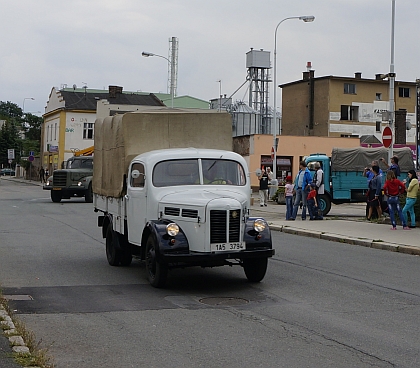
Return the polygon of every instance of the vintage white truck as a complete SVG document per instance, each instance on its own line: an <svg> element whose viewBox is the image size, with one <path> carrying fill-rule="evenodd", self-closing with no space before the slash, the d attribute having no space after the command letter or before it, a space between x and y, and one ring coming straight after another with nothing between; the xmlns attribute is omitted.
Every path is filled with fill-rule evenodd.
<svg viewBox="0 0 420 368"><path fill-rule="evenodd" d="M236 264L242 266L249 281L260 282L266 274L268 259L274 254L269 227L263 218L251 218L249 214L251 193L249 171L246 162L242 156L232 152L231 119L228 114L206 110L167 109L159 107L95 120L95 160L93 180L94 211L99 212L98 224L102 229L102 235L106 240L106 253L109 264L113 266L129 266L134 256L145 261L147 276L151 285L155 287L164 287L169 269L192 266L211 267Z"/></svg>

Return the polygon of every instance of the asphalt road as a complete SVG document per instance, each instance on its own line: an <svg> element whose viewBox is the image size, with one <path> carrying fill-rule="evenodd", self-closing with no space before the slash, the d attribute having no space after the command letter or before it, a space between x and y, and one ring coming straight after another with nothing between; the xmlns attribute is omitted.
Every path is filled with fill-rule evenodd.
<svg viewBox="0 0 420 368"><path fill-rule="evenodd" d="M13 295L12 307L54 357L57 367L87 368L106 367L388 367L418 367L420 363L420 276L419 257L273 232L276 256L270 259L267 277L259 284L248 284L241 268L190 269L170 271L167 289L154 289L147 283L144 265L136 260L130 268L112 267L107 264L104 246L92 207L81 199L52 203L47 192L37 187L3 181L0 187L0 281L6 295Z"/></svg>

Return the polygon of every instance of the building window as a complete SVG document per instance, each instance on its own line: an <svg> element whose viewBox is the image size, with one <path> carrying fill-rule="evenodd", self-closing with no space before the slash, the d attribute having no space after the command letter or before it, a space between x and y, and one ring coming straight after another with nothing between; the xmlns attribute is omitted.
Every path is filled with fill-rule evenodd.
<svg viewBox="0 0 420 368"><path fill-rule="evenodd" d="M341 105L341 115L340 120L358 121L358 115L359 107L357 106L345 105Z"/></svg>
<svg viewBox="0 0 420 368"><path fill-rule="evenodd" d="M50 129L50 141L54 140L53 139L53 127L51 124Z"/></svg>
<svg viewBox="0 0 420 368"><path fill-rule="evenodd" d="M95 125L92 123L84 123L83 138L84 139L93 139L93 134L94 130L93 126Z"/></svg>
<svg viewBox="0 0 420 368"><path fill-rule="evenodd" d="M356 94L356 85L354 84L348 83L344 83L344 93L347 94Z"/></svg>
<svg viewBox="0 0 420 368"><path fill-rule="evenodd" d="M382 100L382 93L376 93L376 100Z"/></svg>
<svg viewBox="0 0 420 368"><path fill-rule="evenodd" d="M376 121L376 132L381 132L381 121Z"/></svg>
<svg viewBox="0 0 420 368"><path fill-rule="evenodd" d="M57 123L55 123L54 138L56 141L57 137Z"/></svg>
<svg viewBox="0 0 420 368"><path fill-rule="evenodd" d="M399 97L408 98L410 97L410 88L403 87L399 87Z"/></svg>

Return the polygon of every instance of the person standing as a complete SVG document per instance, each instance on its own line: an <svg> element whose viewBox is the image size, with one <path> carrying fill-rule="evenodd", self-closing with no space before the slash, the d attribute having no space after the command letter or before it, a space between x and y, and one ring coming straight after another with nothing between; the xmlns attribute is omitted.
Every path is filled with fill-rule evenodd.
<svg viewBox="0 0 420 368"><path fill-rule="evenodd" d="M366 167L364 170L364 171L363 175L367 177L367 181L369 184L369 182L374 176L374 174L370 167ZM371 164L371 167L375 166L379 166L379 165L378 161L374 160ZM382 176L383 172L380 168L379 171L379 175Z"/></svg>
<svg viewBox="0 0 420 368"><path fill-rule="evenodd" d="M41 166L39 173L40 181L42 183L46 182L45 181L45 171L43 167Z"/></svg>
<svg viewBox="0 0 420 368"><path fill-rule="evenodd" d="M260 207L261 206L267 206L268 198L268 176L265 170L263 168L260 175L258 175L259 185Z"/></svg>
<svg viewBox="0 0 420 368"><path fill-rule="evenodd" d="M399 163L398 165L399 160L397 156L393 156L392 158L391 156L391 165L388 165L384 158L382 158L379 160L383 163L384 163L388 170L392 170L394 172L395 176L395 178L399 178L397 177L401 175L400 170Z"/></svg>
<svg viewBox="0 0 420 368"><path fill-rule="evenodd" d="M316 220L318 216L318 209L317 194L316 185L314 182L310 184L311 188L311 189L307 197L308 213L309 211L310 220Z"/></svg>
<svg viewBox="0 0 420 368"><path fill-rule="evenodd" d="M317 195L316 194L316 199L318 210L315 217L319 220L323 220L322 212L320 206L320 195L324 195L324 173L319 162L316 162L314 165L315 170L313 181L315 183Z"/></svg>
<svg viewBox="0 0 420 368"><path fill-rule="evenodd" d="M406 203L402 211L405 218L406 223L408 224L408 218L407 214L410 213L411 226L409 224L409 228L416 228L416 222L415 215L414 206L417 200L417 195L419 188L419 182L415 170L409 170L408 175L409 180L408 185L407 192Z"/></svg>
<svg viewBox="0 0 420 368"><path fill-rule="evenodd" d="M291 176L287 176L286 178L285 191L286 211L286 220L290 220L292 215L293 209L293 201L294 187L292 183L292 178Z"/></svg>
<svg viewBox="0 0 420 368"><path fill-rule="evenodd" d="M392 226L390 230L396 230L395 212L397 212L400 219L403 225L403 230L407 230L411 229L407 226L406 220L402 213L400 202L399 195L405 192L405 185L399 180L395 177L394 171L389 170L386 177L386 181L383 188L384 194L388 196L388 200L387 200L390 217Z"/></svg>
<svg viewBox="0 0 420 368"><path fill-rule="evenodd" d="M379 173L379 166L374 165L372 168L372 172L374 173L374 177L369 181L368 202L369 207L368 211L368 215L367 219L370 220L373 212L373 208L376 208L379 219L382 215L381 202L381 197L382 179Z"/></svg>
<svg viewBox="0 0 420 368"><path fill-rule="evenodd" d="M312 178L309 169L308 169L305 161L301 161L299 165L300 169L295 181L294 189L295 189L296 196L293 208L293 212L291 220L295 220L297 215L298 210L301 200L303 204L302 211L302 220L306 220L306 216L307 196L309 187L311 182L312 182Z"/></svg>

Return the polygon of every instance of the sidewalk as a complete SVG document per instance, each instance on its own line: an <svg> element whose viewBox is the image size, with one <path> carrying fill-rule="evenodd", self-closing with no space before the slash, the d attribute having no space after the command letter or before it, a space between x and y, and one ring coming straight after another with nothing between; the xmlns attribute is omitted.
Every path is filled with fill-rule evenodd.
<svg viewBox="0 0 420 368"><path fill-rule="evenodd" d="M311 237L374 248L416 255L420 255L420 227L409 230L402 230L402 226L397 223L397 231L390 231L389 219L385 218L384 223L368 222L365 218L365 203L351 204L333 205L329 215L325 217L323 221L309 221L309 215L306 221L301 221L301 210L299 209L297 217L295 221L285 221L285 205L280 205L270 201L267 207L260 207L257 193L253 193L254 203L250 208L251 216L264 218L269 223L270 229L287 233L303 236ZM1 177L1 180L8 180L21 182L27 184L42 186L39 181L31 181L19 178L9 177Z"/></svg>
<svg viewBox="0 0 420 368"><path fill-rule="evenodd" d="M309 215L304 222L301 218L301 209L299 209L297 217L295 221L285 221L285 205L280 205L270 201L267 207L260 207L258 200L255 200L250 210L253 217L260 216L266 219L271 229L286 233L334 241L356 245L416 255L420 255L420 227L404 231L397 221L397 231L390 230L389 217L385 219L382 223L367 221L365 217L365 204L351 204L333 205L330 214L321 221L309 221Z"/></svg>

